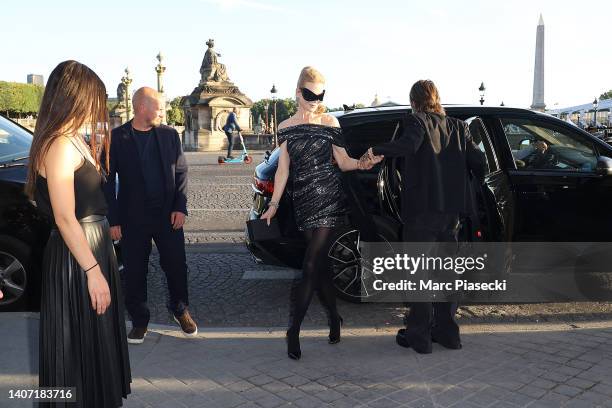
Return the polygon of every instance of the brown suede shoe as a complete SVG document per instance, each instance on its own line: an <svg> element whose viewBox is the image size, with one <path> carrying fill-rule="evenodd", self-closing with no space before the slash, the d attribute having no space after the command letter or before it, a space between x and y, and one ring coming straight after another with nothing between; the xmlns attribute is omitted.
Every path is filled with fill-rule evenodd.
<svg viewBox="0 0 612 408"><path fill-rule="evenodd" d="M130 344L142 344L144 341L144 336L145 338L147 332L147 328L141 328L136 327L132 328L127 337L127 342Z"/></svg>
<svg viewBox="0 0 612 408"><path fill-rule="evenodd" d="M195 337L198 332L197 326L195 322L192 318L186 309L180 317L174 316L174 320L179 324L185 336L191 337Z"/></svg>

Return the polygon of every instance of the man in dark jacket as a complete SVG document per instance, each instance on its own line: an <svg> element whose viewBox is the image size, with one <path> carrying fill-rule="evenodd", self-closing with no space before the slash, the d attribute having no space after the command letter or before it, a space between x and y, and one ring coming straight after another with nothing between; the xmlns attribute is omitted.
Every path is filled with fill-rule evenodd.
<svg viewBox="0 0 612 408"><path fill-rule="evenodd" d="M475 206L472 199L470 178L472 174L482 183L485 171L485 157L471 138L467 124L460 120L448 117L440 103L438 91L432 81L419 81L411 88L410 97L413 112L404 118L402 136L396 140L371 148L368 155L383 155L387 158L398 157L403 158L402 178L401 215L403 223L403 242L457 242L462 217L473 213ZM431 353L433 340L448 348L455 349L461 348L459 329L455 319L457 302L430 302L411 303L410 310L405 319L408 328L399 331L396 340L401 346L411 347L420 353Z"/></svg>
<svg viewBox="0 0 612 408"><path fill-rule="evenodd" d="M230 112L228 116L225 125L222 127L228 139L228 149L227 158L234 158L231 156L233 145L233 131L242 131L238 123L237 116L237 108L233 108L232 112Z"/></svg>
<svg viewBox="0 0 612 408"><path fill-rule="evenodd" d="M150 88L141 88L133 96L134 119L113 130L110 152L110 170L105 188L105 193L109 207L108 219L111 226L111 236L113 240L121 240L126 288L125 298L126 308L134 325L128 336L128 343L139 344L144 341L150 316L147 304L147 278L149 258L152 246L150 241L154 240L159 253L161 267L166 275L170 297L167 306L186 336L197 335L197 326L187 310L188 303L187 270L183 226L187 212L187 165L178 133L170 127L161 124L162 112L158 93ZM114 182L118 174L119 186Z"/></svg>

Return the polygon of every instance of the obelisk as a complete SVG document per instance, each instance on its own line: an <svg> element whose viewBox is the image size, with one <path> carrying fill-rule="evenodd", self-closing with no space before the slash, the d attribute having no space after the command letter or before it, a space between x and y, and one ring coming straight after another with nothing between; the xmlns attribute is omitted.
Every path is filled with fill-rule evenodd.
<svg viewBox="0 0 612 408"><path fill-rule="evenodd" d="M542 15L541 14L537 28L534 72L533 95L533 101L531 107L532 110L545 111L544 92L544 24Z"/></svg>

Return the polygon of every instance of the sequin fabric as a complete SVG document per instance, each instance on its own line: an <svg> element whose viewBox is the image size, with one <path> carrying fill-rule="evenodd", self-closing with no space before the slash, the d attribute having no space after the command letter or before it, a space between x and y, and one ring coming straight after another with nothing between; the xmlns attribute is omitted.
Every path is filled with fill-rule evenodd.
<svg viewBox="0 0 612 408"><path fill-rule="evenodd" d="M290 177L292 181L292 187L291 191L296 223L300 231L320 227L333 227L344 224L347 207L339 168L332 164L332 144L345 148L341 128L312 124L300 124L279 130L278 135L279 145L287 140L287 149L290 159Z"/></svg>

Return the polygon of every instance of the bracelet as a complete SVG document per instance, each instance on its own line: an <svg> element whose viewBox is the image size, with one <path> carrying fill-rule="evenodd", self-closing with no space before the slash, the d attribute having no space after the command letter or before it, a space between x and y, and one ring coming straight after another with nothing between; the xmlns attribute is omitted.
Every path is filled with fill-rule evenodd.
<svg viewBox="0 0 612 408"><path fill-rule="evenodd" d="M275 201L270 201L268 205L271 206L277 207L276 208L277 210L279 207L279 203Z"/></svg>
<svg viewBox="0 0 612 408"><path fill-rule="evenodd" d="M364 170L365 166L365 162L368 160L367 155L367 153L363 154L358 160L357 165L357 170Z"/></svg>
<svg viewBox="0 0 612 408"><path fill-rule="evenodd" d="M97 261L93 266L84 271L85 273L91 270L97 266L99 265Z"/></svg>

